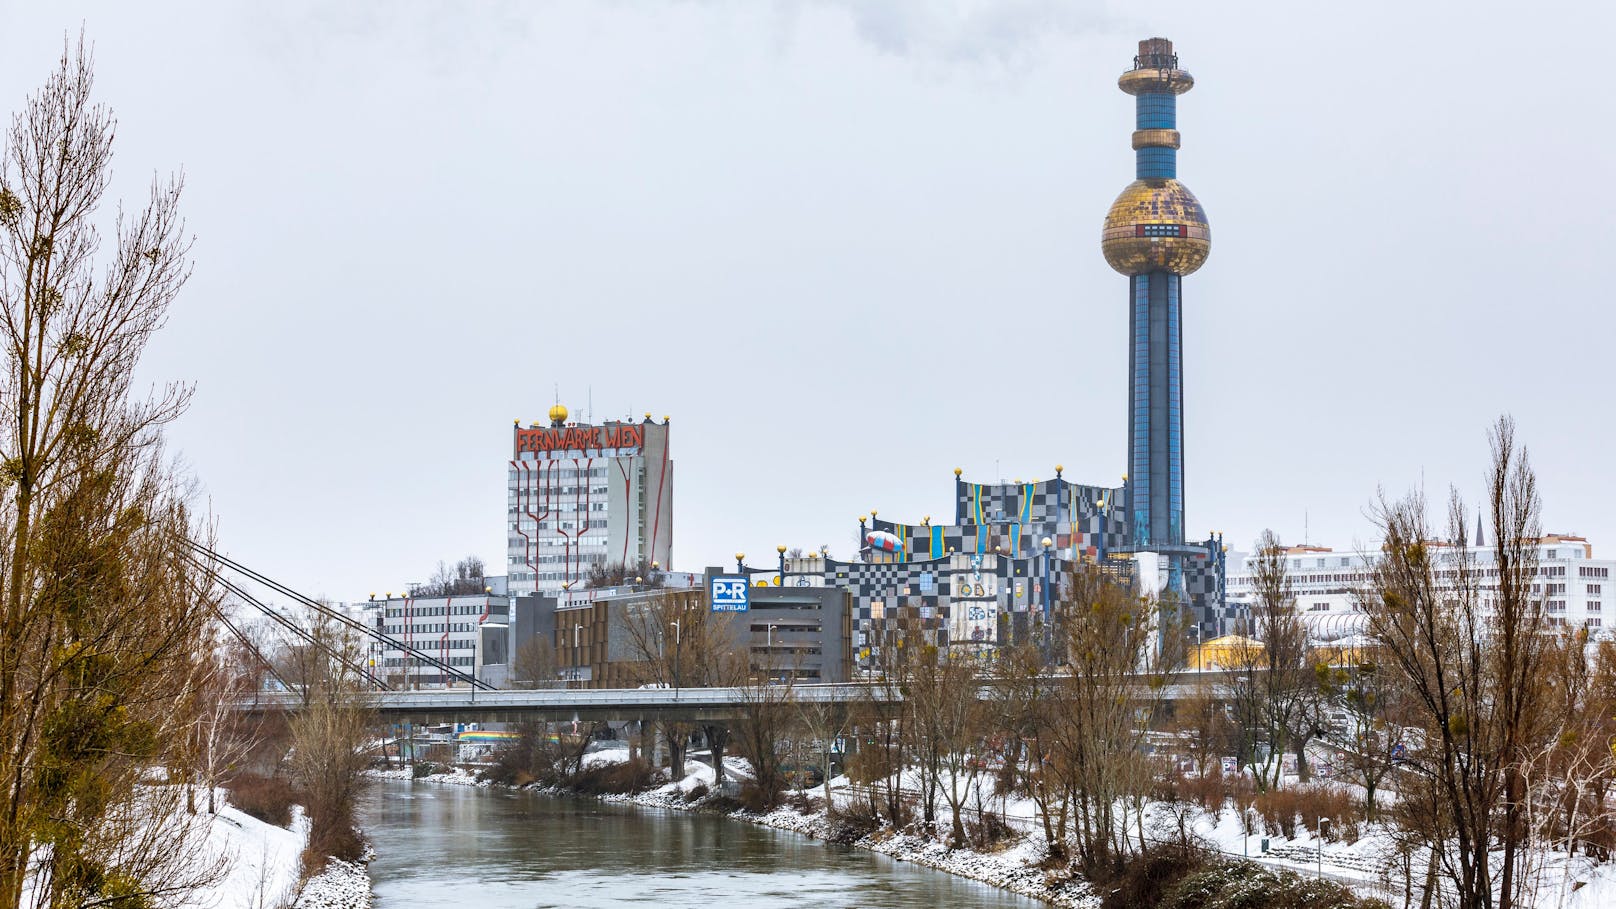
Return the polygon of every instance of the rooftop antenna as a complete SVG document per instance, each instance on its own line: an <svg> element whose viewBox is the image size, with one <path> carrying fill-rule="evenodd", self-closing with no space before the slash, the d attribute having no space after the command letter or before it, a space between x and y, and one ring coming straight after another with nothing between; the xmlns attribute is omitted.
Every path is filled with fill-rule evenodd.
<svg viewBox="0 0 1616 909"><path fill-rule="evenodd" d="M592 384L587 387L586 412L587 416L586 421L593 425L592 396Z"/></svg>
<svg viewBox="0 0 1616 909"><path fill-rule="evenodd" d="M1304 508L1304 546L1310 545L1309 513L1308 509Z"/></svg>

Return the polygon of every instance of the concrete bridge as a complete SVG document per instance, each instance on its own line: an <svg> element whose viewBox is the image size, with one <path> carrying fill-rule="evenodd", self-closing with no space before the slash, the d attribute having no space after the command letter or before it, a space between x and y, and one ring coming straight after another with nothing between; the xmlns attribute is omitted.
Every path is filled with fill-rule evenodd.
<svg viewBox="0 0 1616 909"><path fill-rule="evenodd" d="M775 686L687 688L484 690L454 689L373 692L370 696L371 707L385 722L440 723L513 723L525 721L654 720L704 721L737 719L760 704L785 708L795 704L858 703L889 705L903 699L895 686L879 683L846 683ZM1160 693L1169 702L1189 695L1204 685L1225 681L1228 674L1220 671L1192 672L1179 673ZM296 693L266 694L242 708L249 713L278 708L296 712L303 702ZM993 685L984 685L979 696L990 701L998 696Z"/></svg>

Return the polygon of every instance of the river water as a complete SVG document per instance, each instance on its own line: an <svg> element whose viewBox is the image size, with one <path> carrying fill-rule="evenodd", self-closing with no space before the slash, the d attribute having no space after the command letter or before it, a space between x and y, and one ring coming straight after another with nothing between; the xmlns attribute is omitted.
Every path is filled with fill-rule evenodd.
<svg viewBox="0 0 1616 909"><path fill-rule="evenodd" d="M865 851L829 845L802 836L706 814L615 805L502 790L388 781L374 786L362 811L362 822L378 853L370 868L380 909L462 906L492 909L523 909L631 906L773 909L780 907L1034 907L1042 904L979 883Z"/></svg>

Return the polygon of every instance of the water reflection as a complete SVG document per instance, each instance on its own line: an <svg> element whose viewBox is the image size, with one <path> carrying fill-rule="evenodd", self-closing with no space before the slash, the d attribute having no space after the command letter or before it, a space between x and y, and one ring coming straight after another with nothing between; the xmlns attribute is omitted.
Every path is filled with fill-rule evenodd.
<svg viewBox="0 0 1616 909"><path fill-rule="evenodd" d="M830 846L799 836L705 815L651 810L497 790L387 782L373 789L362 820L379 853L371 868L379 905L385 908L456 905L510 909L550 907L620 907L628 903L711 909L715 900L739 901L746 907L904 907L969 906L1030 908L1041 904L973 882L863 851Z"/></svg>

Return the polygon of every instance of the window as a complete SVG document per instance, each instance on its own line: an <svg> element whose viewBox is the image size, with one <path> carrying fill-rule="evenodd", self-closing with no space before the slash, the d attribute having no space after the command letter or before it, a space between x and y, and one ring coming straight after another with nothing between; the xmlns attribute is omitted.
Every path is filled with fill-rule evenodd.
<svg viewBox="0 0 1616 909"><path fill-rule="evenodd" d="M1600 601L1589 601L1586 605L1586 612L1598 612L1602 611L1602 605Z"/></svg>
<svg viewBox="0 0 1616 909"><path fill-rule="evenodd" d="M1590 595L1600 595L1602 592L1602 585L1598 584L1588 584L1586 587L1586 593Z"/></svg>
<svg viewBox="0 0 1616 909"><path fill-rule="evenodd" d="M1585 620L1585 627L1602 627L1602 619L1599 617L1590 617Z"/></svg>
<svg viewBox="0 0 1616 909"><path fill-rule="evenodd" d="M1135 226L1135 237L1187 237L1187 229L1186 225L1168 224L1144 224Z"/></svg>

